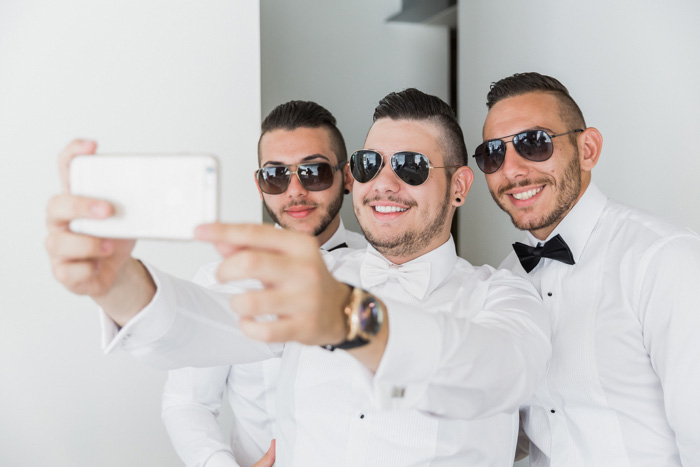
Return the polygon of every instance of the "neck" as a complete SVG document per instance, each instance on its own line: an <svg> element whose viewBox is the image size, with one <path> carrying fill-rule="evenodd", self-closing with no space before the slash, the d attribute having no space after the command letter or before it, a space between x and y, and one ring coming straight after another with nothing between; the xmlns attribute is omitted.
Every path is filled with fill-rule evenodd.
<svg viewBox="0 0 700 467"><path fill-rule="evenodd" d="M446 236L437 237L432 241L428 247L418 250L414 250L409 254L402 254L400 253L396 254L392 251L382 251L374 245L371 245L385 258L394 264L399 265L412 261L433 251L443 245L450 239L449 231Z"/></svg>
<svg viewBox="0 0 700 467"><path fill-rule="evenodd" d="M338 213L325 230L315 237L317 241L319 247L325 244L337 231L340 225L340 216Z"/></svg>

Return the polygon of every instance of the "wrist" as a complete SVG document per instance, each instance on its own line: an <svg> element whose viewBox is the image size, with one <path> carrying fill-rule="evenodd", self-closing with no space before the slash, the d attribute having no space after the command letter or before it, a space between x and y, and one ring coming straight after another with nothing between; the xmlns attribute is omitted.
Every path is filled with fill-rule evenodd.
<svg viewBox="0 0 700 467"><path fill-rule="evenodd" d="M346 287L349 287L349 291L345 296L345 300L342 309L345 333L342 340L338 339L338 343L324 346L327 350L333 350L336 348L349 349L366 345L380 332L384 319L386 307L381 300L368 292L358 287L352 287L346 284L342 284Z"/></svg>
<svg viewBox="0 0 700 467"><path fill-rule="evenodd" d="M156 286L154 281L147 269L139 260L130 257L118 272L113 283L106 293L98 297L92 297L95 301L115 323L122 327L145 307L149 304L156 292Z"/></svg>

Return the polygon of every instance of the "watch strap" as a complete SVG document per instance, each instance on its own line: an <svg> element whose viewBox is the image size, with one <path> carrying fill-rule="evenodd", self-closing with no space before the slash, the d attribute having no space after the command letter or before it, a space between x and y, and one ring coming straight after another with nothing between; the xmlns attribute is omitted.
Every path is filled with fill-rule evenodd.
<svg viewBox="0 0 700 467"><path fill-rule="evenodd" d="M332 345L334 344L323 345L322 347L327 350L332 351L336 349L348 350L354 348L363 346L369 343L370 341L358 336L351 340L346 340L338 344Z"/></svg>

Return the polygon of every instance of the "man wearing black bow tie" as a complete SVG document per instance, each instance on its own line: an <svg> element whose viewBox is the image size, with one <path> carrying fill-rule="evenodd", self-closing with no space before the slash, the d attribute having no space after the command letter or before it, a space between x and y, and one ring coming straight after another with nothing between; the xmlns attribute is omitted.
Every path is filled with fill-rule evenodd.
<svg viewBox="0 0 700 467"><path fill-rule="evenodd" d="M529 279L539 289L552 321L552 356L544 383L521 412L521 423L530 440L530 460L532 466L659 466L700 465L700 337L700 238L695 233L611 200L591 182L591 171L599 160L603 138L596 128L587 127L580 109L560 81L535 73L522 73L494 83L486 101L489 111L483 129L483 141L473 156L484 173L493 199L511 218L515 227L528 232L525 243L515 243L513 252L501 266Z"/></svg>
<svg viewBox="0 0 700 467"><path fill-rule="evenodd" d="M88 203L82 213L71 196L57 197L49 208L50 239L48 243L56 274L71 291L90 295L103 309L107 351L122 348L151 364L163 367L226 365L282 356L276 403L277 439L277 466L503 466L513 462L519 406L530 397L544 374L550 351L550 322L533 285L509 272L474 266L457 256L450 229L455 210L464 203L473 179L462 132L450 107L438 98L410 89L384 97L377 108L364 147L350 156L354 211L370 244L366 251L341 249L322 256L314 239L306 234L257 225L212 224L199 227L197 238L215 244L224 258L216 271L206 271L213 285L209 291L159 271L130 257L130 250L118 249L119 259L101 251L106 257L63 259L77 245L98 241L66 232L66 213L95 214ZM100 266L106 260L119 266L116 278L110 278ZM237 280L257 278L257 287L246 287Z"/></svg>

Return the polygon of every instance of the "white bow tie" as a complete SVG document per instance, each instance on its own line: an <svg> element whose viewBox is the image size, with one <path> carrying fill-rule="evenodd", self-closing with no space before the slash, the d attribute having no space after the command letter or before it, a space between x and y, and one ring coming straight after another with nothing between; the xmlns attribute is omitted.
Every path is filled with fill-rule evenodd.
<svg viewBox="0 0 700 467"><path fill-rule="evenodd" d="M411 263L400 265L389 264L387 260L381 258L375 255L367 253L362 264L360 273L363 288L367 289L384 283L391 277L395 277L404 288L408 292L416 298L422 300L426 293L429 285L431 265L427 262Z"/></svg>

